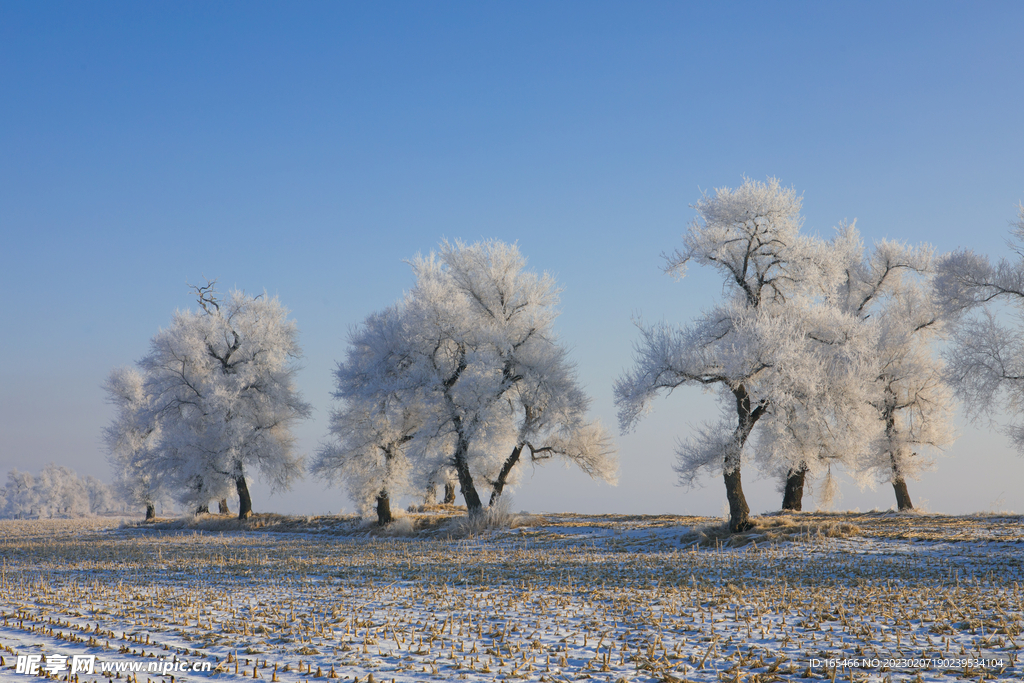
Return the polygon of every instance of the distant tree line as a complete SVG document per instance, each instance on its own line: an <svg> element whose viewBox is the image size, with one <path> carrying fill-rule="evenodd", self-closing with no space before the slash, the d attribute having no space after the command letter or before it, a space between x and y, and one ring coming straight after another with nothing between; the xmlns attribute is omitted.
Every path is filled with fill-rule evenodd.
<svg viewBox="0 0 1024 683"><path fill-rule="evenodd" d="M929 452L950 446L956 396L975 419L1006 409L1018 417L1024 404L1024 349L1019 328L1024 297L1024 207L1013 232L1016 259L994 264L966 249L937 257L931 247L884 240L866 248L853 224L839 226L829 240L802 231L801 197L771 178L703 195L680 248L665 257L665 271L682 278L691 263L721 274L722 296L687 326L638 321L633 365L614 386L621 431L634 430L656 396L686 385L712 392L723 409L721 420L695 426L679 446L675 468L681 484L692 485L707 473L723 477L734 532L752 524L740 477L748 463L779 482L782 510L802 510L805 487L820 484L825 494L834 488L833 470L849 473L861 484L890 483L900 511L914 508L907 483L933 464ZM388 524L393 500L403 495L454 503L456 486L471 516L496 503L527 466L558 459L598 479L615 482L618 464L614 442L600 423L586 419L590 400L579 384L575 366L554 331L559 289L550 275L531 272L516 246L489 240L474 244L443 242L437 252L411 260L416 285L393 305L369 315L352 332L334 374L336 403L327 438L311 459L310 473L344 487L361 510ZM115 369L105 387L117 413L104 435L121 493L152 516L156 503L171 499L198 512L237 498L240 519L253 512L248 483L257 475L277 489L287 489L307 468L295 450L292 428L312 412L293 385L300 351L295 324L277 299L234 291L222 297L209 282L192 288L199 309L177 313L135 367ZM1004 302L1016 307L1017 324L1008 328L993 305ZM1024 451L1024 426L1004 427L1015 444Z"/></svg>
<svg viewBox="0 0 1024 683"><path fill-rule="evenodd" d="M128 508L112 487L92 476L80 477L73 469L49 463L37 475L12 469L7 474L6 484L0 490L0 517L12 519L34 519L71 518L124 513Z"/></svg>

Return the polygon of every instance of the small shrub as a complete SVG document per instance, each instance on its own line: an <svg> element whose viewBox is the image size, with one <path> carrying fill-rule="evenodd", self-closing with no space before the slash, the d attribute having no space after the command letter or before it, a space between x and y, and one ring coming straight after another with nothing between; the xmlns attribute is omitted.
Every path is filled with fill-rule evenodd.
<svg viewBox="0 0 1024 683"><path fill-rule="evenodd" d="M451 536L461 538L471 538L491 530L513 528L519 525L520 516L511 512L511 497L506 494L499 497L495 504L488 507L477 513L455 519L449 526Z"/></svg>

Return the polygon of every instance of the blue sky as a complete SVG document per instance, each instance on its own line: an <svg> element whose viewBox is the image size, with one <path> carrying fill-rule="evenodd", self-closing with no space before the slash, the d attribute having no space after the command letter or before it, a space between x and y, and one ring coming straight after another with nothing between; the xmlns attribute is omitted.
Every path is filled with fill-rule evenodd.
<svg viewBox="0 0 1024 683"><path fill-rule="evenodd" d="M343 356L345 334L368 313L395 301L412 282L405 260L446 238L516 240L533 268L553 273L564 288L558 331L571 347L599 418L615 427L610 383L630 362L634 314L684 323L718 296L721 284L699 272L678 283L661 272L660 253L676 248L701 191L774 175L804 194L805 229L827 235L839 221L855 219L867 242L885 237L999 255L1024 192L1024 5L1017 3L612 3L588 2L461 3L3 3L0 12L0 467L36 471L49 460L109 479L99 434L112 415L100 387L110 368L137 360L175 309L193 305L186 283L217 277L222 286L277 294L298 323L305 353L299 386L317 412L298 432L306 453L326 436L333 363ZM616 489L551 465L528 475L513 496L527 510L720 513L725 501L720 480L690 492L673 485L673 444L694 423L717 414L711 396L685 389L662 401L634 433L619 438L622 480ZM910 492L933 511L1024 510L1024 463L988 425L961 424L962 438ZM294 492L270 498L256 485L255 509L307 513L351 509L341 492L308 478ZM747 471L744 482L755 513L779 507L775 484ZM839 507L868 509L893 505L892 488L863 492L847 484Z"/></svg>

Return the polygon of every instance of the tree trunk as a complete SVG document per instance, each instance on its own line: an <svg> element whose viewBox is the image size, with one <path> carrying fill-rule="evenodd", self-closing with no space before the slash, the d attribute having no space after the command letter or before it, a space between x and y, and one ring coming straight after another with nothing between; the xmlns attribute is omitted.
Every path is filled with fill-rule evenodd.
<svg viewBox="0 0 1024 683"><path fill-rule="evenodd" d="M427 487L424 496L424 505L435 505L437 501L437 483L430 483Z"/></svg>
<svg viewBox="0 0 1024 683"><path fill-rule="evenodd" d="M501 496L508 477L510 473L519 460L524 445L517 445L504 463L495 482L493 483L491 495L489 501L489 506L493 506Z"/></svg>
<svg viewBox="0 0 1024 683"><path fill-rule="evenodd" d="M892 482L896 497L898 509L900 511L905 511L914 509L908 490L906 482L903 477L895 477Z"/></svg>
<svg viewBox="0 0 1024 683"><path fill-rule="evenodd" d="M145 520L148 521L155 519L155 507L153 503L148 503L146 506L146 513Z"/></svg>
<svg viewBox="0 0 1024 683"><path fill-rule="evenodd" d="M390 505L390 500L388 491L382 489L376 499L377 524L382 527L385 526L393 521Z"/></svg>
<svg viewBox="0 0 1024 683"><path fill-rule="evenodd" d="M742 490L740 469L737 467L734 471L725 473L724 478L730 510L730 520L729 525L730 531L735 533L745 531L754 526L749 520L749 508Z"/></svg>
<svg viewBox="0 0 1024 683"><path fill-rule="evenodd" d="M894 392L887 387L886 400L884 415L886 423L886 436L890 445L890 462L892 470L892 481L896 497L898 511L914 510L903 473L902 465L905 457L903 448L892 448L893 444L898 443L898 428L895 421L896 409L896 397Z"/></svg>
<svg viewBox="0 0 1024 683"><path fill-rule="evenodd" d="M208 503L200 504L196 509L195 514L209 514L209 507Z"/></svg>
<svg viewBox="0 0 1024 683"><path fill-rule="evenodd" d="M782 510L787 511L801 511L803 491L807 469L805 464L801 464L798 468L790 470L786 482Z"/></svg>
<svg viewBox="0 0 1024 683"><path fill-rule="evenodd" d="M239 475L235 480L239 501L239 510L238 519L243 520L249 518L252 514L251 499L244 475Z"/></svg>
<svg viewBox="0 0 1024 683"><path fill-rule="evenodd" d="M745 531L753 527L749 519L749 508L742 490L741 475L742 449L756 422L767 408L763 402L751 411L750 396L742 384L733 390L736 401L738 421L734 434L732 447L728 448L724 456L724 479L730 510L729 529L734 533Z"/></svg>
<svg viewBox="0 0 1024 683"><path fill-rule="evenodd" d="M467 510L470 515L477 514L482 511L483 505L473 481L466 458L468 451L468 444L460 434L457 446L454 461L460 485L460 489L467 506Z"/></svg>
<svg viewBox="0 0 1024 683"><path fill-rule="evenodd" d="M456 469L459 477L460 491L466 503L468 513L471 515L476 514L482 511L483 505L472 479L467 463L461 462L456 465Z"/></svg>
<svg viewBox="0 0 1024 683"><path fill-rule="evenodd" d="M218 504L219 506L219 514L228 514L229 512L228 504L225 498L220 499Z"/></svg>
<svg viewBox="0 0 1024 683"><path fill-rule="evenodd" d="M449 505L454 505L456 498L456 493L455 484L452 482L445 482L445 490L444 494L443 503Z"/></svg>

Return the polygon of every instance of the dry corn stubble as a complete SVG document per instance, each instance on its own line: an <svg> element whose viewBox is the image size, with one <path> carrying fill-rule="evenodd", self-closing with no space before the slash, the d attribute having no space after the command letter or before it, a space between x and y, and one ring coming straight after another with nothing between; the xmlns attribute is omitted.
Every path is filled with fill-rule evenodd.
<svg viewBox="0 0 1024 683"><path fill-rule="evenodd" d="M716 521L704 518L554 515L530 520L531 525L451 537L435 522L416 523L425 533L404 537L373 536L355 520L329 518L277 519L245 528L117 528L109 522L0 522L0 645L7 653L5 675L18 653L89 653L108 659L209 661L228 673L290 682L332 676L386 681L503 680L798 680L806 674L818 680L949 680L955 676L1018 680L1022 619L1021 518L834 513L768 517L736 547L712 537ZM810 665L833 657L879 660L879 665L849 669ZM1004 661L1002 665L973 670L941 664L971 658ZM907 660L924 656L938 664L926 668L883 664L886 659ZM199 680L202 676L185 673L175 681Z"/></svg>

